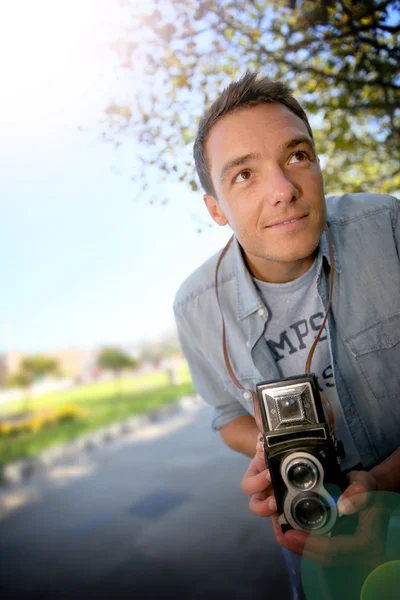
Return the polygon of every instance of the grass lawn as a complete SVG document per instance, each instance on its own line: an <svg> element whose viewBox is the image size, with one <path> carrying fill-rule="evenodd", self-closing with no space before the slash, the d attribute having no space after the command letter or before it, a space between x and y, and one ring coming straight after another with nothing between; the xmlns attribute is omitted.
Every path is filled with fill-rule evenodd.
<svg viewBox="0 0 400 600"><path fill-rule="evenodd" d="M68 404L76 404L87 407L92 402L97 402L100 398L109 399L120 393L135 392L168 385L168 376L166 372L161 371L155 373L147 374L132 378L127 379L123 378L116 380L108 380L86 385L78 386L72 389L48 393L27 399L23 398L16 400L10 401L1 406L1 416L20 413L25 411L27 407L32 411ZM186 363L183 363L180 374L180 378L183 383L190 382L190 376Z"/></svg>
<svg viewBox="0 0 400 600"><path fill-rule="evenodd" d="M115 422L121 421L134 415L146 412L164 404L177 400L183 396L194 394L194 388L185 365L181 374L181 383L177 385L169 385L167 373L160 373L128 379L101 382L30 399L29 406L30 410L38 410L51 407L74 404L87 410L87 414L72 421L51 425L39 431L22 433L14 436L0 436L0 466L11 461L32 456L53 445L66 442L86 433ZM7 413L15 413L24 408L25 401L12 402L13 407L7 407Z"/></svg>

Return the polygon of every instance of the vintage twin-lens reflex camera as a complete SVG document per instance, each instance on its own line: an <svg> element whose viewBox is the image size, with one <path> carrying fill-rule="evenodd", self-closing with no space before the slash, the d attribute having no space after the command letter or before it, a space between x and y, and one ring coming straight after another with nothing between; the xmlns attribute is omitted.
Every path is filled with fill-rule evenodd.
<svg viewBox="0 0 400 600"><path fill-rule="evenodd" d="M338 444L325 416L316 378L313 373L284 379L258 383L256 387L257 398L262 416L265 459L269 468L277 505L279 520L282 530L295 529L320 535L329 535L338 520L336 501L347 485L340 469L340 459L344 454L341 443Z"/></svg>

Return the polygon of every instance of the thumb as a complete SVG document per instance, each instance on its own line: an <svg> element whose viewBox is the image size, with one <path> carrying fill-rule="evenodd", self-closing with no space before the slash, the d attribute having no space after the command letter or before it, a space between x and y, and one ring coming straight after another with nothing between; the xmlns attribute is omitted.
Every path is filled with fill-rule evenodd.
<svg viewBox="0 0 400 600"><path fill-rule="evenodd" d="M341 514L348 515L354 514L366 507L368 500L368 492L373 491L376 487L369 473L365 471L352 471L349 475L350 484L340 497L337 504L338 509Z"/></svg>

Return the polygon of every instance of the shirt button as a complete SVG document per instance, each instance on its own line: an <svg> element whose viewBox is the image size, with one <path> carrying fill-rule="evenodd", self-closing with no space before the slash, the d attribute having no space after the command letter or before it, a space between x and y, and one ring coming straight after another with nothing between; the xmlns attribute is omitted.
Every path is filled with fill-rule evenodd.
<svg viewBox="0 0 400 600"><path fill-rule="evenodd" d="M266 311L262 308L259 308L257 312L259 316L263 316L265 312Z"/></svg>
<svg viewBox="0 0 400 600"><path fill-rule="evenodd" d="M251 398L251 394L247 391L246 390L243 394L243 398L246 400L249 400Z"/></svg>
<svg viewBox="0 0 400 600"><path fill-rule="evenodd" d="M250 348L250 343L248 340L246 343L246 347L249 348Z"/></svg>

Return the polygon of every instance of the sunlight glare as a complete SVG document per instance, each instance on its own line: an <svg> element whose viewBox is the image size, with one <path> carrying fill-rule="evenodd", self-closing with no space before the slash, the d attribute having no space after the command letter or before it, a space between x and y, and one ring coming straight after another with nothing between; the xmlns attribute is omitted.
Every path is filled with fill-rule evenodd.
<svg viewBox="0 0 400 600"><path fill-rule="evenodd" d="M104 38L104 30L106 15L103 2L94 0L38 0L34 2L30 0L16 0L5 3L0 10L0 47L2 82L2 92L0 98L0 118L3 123L24 124L34 121L39 122L45 119L68 121L75 112L87 103L88 92L94 87L99 76L101 65L99 47Z"/></svg>

